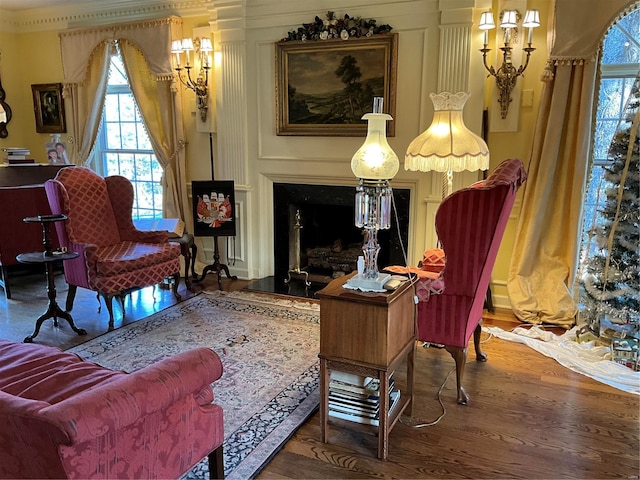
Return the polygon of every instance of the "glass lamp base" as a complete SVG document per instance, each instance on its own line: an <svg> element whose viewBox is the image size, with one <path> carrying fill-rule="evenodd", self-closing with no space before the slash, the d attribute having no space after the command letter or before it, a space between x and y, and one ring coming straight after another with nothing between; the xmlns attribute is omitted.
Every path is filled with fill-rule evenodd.
<svg viewBox="0 0 640 480"><path fill-rule="evenodd" d="M346 288L354 289L358 289L364 291L385 291L384 286L391 278L390 274L383 273L379 273L377 278L366 278L362 275L357 275L348 280L345 285Z"/></svg>

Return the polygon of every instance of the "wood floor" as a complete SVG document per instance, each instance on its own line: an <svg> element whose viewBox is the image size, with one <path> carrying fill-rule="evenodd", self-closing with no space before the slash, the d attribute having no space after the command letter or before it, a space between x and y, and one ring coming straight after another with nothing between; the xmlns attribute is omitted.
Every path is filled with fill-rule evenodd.
<svg viewBox="0 0 640 480"><path fill-rule="evenodd" d="M372 428L345 422L331 421L329 443L320 442L319 413L315 413L293 436L257 476L262 479L441 478L516 478L539 479L575 478L586 479L617 478L638 478L640 474L640 450L639 396L623 392L571 371L528 347L486 336L482 348L489 356L487 364L470 361L466 368L465 387L471 399L466 407L455 403L455 374L451 373L441 394L446 413L437 425L418 428L411 425L431 422L440 416L442 410L437 398L438 391L454 367L453 359L444 350L418 348L416 360L416 398L412 417L403 417L390 434L389 459L384 462L376 458L377 439ZM34 320L47 306L43 278L35 277L13 290L13 300L0 299L0 337L20 340L32 332ZM116 326L128 323L175 303L170 291L141 292L128 303L126 319L116 319ZM76 323L94 336L104 332L107 320L105 309L98 315L95 296L79 288L79 299L73 313ZM48 320L35 341L67 348L88 339L74 335L68 328L54 328ZM512 325L508 317L492 316L484 321L507 329ZM197 286L196 290L218 288L214 274ZM243 289L247 281L225 281L225 290ZM62 303L66 294L63 281L58 292ZM401 384L405 381L399 374L396 380ZM182 286L183 296L191 295Z"/></svg>

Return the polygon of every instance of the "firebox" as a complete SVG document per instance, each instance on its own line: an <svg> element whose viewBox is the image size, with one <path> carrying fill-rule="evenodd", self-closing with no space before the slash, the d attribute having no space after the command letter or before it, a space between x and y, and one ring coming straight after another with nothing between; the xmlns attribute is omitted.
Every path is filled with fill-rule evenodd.
<svg viewBox="0 0 640 480"><path fill-rule="evenodd" d="M312 282L318 284L325 284L338 277L349 273L356 269L357 256L362 255L363 231L354 225L354 209L355 187L275 183L273 188L274 206L274 282L282 284L288 282ZM410 191L406 189L393 189L397 220L394 212L391 229L379 231L378 240L381 248L378 260L380 268L393 264L404 264L403 249L407 249ZM296 274L296 269L302 273Z"/></svg>

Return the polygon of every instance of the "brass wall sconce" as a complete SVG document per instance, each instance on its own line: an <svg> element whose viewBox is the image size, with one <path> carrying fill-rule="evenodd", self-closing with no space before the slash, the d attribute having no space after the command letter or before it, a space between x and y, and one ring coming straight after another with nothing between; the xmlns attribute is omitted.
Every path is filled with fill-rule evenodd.
<svg viewBox="0 0 640 480"><path fill-rule="evenodd" d="M529 63L531 53L536 49L532 47L532 39L533 29L540 26L539 10L528 10L525 14L522 26L528 28L527 46L522 49L526 54L525 63L516 68L512 62L512 54L514 38L518 33L518 23L521 15L515 10L504 10L502 14L500 26L504 31L504 46L500 47L503 52L502 64L496 69L492 66L487 66L487 53L491 51L488 47L488 30L495 28L492 11L482 13L479 25L479 29L484 31L483 49L479 50L483 53L483 64L489 75L496 78L496 83L499 93L499 103L501 107L501 118L506 119L511 101L511 94L516 84L518 77L523 75Z"/></svg>
<svg viewBox="0 0 640 480"><path fill-rule="evenodd" d="M208 94L209 92L208 83L211 60L209 56L213 49L210 38L204 37L193 40L189 38L172 41L171 53L175 54L175 63L174 67L182 84L196 93L197 107L200 113L200 117L203 122L206 121L208 106ZM190 72L195 66L196 60L198 60L200 68L194 81ZM181 65L181 56L184 52L185 62L184 66ZM193 64L191 64L190 52L194 51L193 60ZM186 79L183 74L183 70L186 70Z"/></svg>

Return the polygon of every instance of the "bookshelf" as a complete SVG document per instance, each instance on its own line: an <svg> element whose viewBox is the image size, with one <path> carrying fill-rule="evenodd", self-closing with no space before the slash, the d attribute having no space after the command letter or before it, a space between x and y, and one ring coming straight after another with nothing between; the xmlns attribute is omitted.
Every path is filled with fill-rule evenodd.
<svg viewBox="0 0 640 480"><path fill-rule="evenodd" d="M378 458L387 460L389 433L403 412L410 414L413 401L413 370L415 350L415 334L413 290L407 281L392 292L378 293L365 293L342 288L352 274L335 280L316 294L320 301L320 415L322 442L327 443L329 436L329 418L338 418L367 425L378 430ZM395 385L394 372L406 361L406 385L402 390Z"/></svg>

